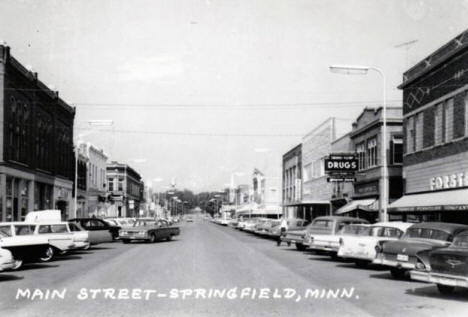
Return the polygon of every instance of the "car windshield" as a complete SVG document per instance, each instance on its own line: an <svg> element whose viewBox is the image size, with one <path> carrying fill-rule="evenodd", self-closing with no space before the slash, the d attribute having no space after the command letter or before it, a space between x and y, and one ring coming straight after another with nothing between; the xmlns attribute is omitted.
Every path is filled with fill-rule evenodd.
<svg viewBox="0 0 468 317"><path fill-rule="evenodd" d="M449 241L451 240L451 236L449 233L439 230L435 229L423 228L409 228L404 236L405 239L412 238L430 239L434 240Z"/></svg>
<svg viewBox="0 0 468 317"><path fill-rule="evenodd" d="M468 234L464 234L456 237L455 238L452 245L456 247L464 248L468 248Z"/></svg>

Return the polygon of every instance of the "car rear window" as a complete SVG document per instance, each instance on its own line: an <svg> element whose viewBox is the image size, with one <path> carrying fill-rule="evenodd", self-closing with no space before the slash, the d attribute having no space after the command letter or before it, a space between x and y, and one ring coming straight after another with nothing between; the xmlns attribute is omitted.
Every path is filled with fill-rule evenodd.
<svg viewBox="0 0 468 317"><path fill-rule="evenodd" d="M391 227L375 227L371 230L373 231L372 235L375 236L380 237L395 238L399 238L404 233L400 229Z"/></svg>
<svg viewBox="0 0 468 317"><path fill-rule="evenodd" d="M431 239L436 240L447 241L451 240L451 236L449 233L439 230L435 229L421 228L410 228L405 235L406 238L416 238Z"/></svg>
<svg viewBox="0 0 468 317"><path fill-rule="evenodd" d="M65 224L59 224L55 225L40 225L39 230L38 229L39 234L54 233L66 233L68 232L67 228Z"/></svg>

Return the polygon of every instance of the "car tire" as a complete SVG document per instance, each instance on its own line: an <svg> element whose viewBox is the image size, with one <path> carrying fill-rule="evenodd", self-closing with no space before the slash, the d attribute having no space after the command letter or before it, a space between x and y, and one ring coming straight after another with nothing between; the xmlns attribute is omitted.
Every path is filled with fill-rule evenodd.
<svg viewBox="0 0 468 317"><path fill-rule="evenodd" d="M290 247L291 246L291 242L287 242L287 246Z"/></svg>
<svg viewBox="0 0 468 317"><path fill-rule="evenodd" d="M17 270L22 267L23 264L23 260L14 260L14 266L10 269L15 270Z"/></svg>
<svg viewBox="0 0 468 317"><path fill-rule="evenodd" d="M149 243L150 242L151 243L155 243L156 241L156 237L154 233L150 235Z"/></svg>
<svg viewBox="0 0 468 317"><path fill-rule="evenodd" d="M437 284L437 287L440 293L445 295L449 295L453 293L455 289L455 287L454 286L450 286L439 284Z"/></svg>
<svg viewBox="0 0 468 317"><path fill-rule="evenodd" d="M295 243L296 249L300 251L304 251L306 250L306 246L300 243Z"/></svg>
<svg viewBox="0 0 468 317"><path fill-rule="evenodd" d="M405 271L401 269L397 268L392 268L390 271L392 277L396 279L404 279L405 277Z"/></svg>
<svg viewBox="0 0 468 317"><path fill-rule="evenodd" d="M126 239L122 239L122 241L124 244L128 244L130 241Z"/></svg>
<svg viewBox="0 0 468 317"><path fill-rule="evenodd" d="M89 250L91 246L91 244L89 243L82 249L85 250Z"/></svg>
<svg viewBox="0 0 468 317"><path fill-rule="evenodd" d="M334 261L336 261L340 260L340 259L337 254L338 253L333 253L335 252L329 254L330 258Z"/></svg>
<svg viewBox="0 0 468 317"><path fill-rule="evenodd" d="M53 257L55 252L53 247L49 246L42 257L41 257L38 259L42 262L47 262L51 261Z"/></svg>
<svg viewBox="0 0 468 317"><path fill-rule="evenodd" d="M170 234L167 238L167 241L171 241L173 237L172 233L171 236Z"/></svg>

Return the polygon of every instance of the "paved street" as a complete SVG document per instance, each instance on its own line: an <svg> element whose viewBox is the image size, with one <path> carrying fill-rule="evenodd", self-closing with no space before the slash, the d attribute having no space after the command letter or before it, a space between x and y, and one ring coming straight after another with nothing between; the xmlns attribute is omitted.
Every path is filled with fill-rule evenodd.
<svg viewBox="0 0 468 317"><path fill-rule="evenodd" d="M0 274L0 315L5 316L102 316L206 316L236 315L253 316L325 316L329 315L356 316L386 316L395 315L418 316L462 316L467 309L468 291L459 291L448 298L440 295L435 286L413 282L392 280L388 272L376 269L357 269L353 264L331 261L328 257L315 255L308 252L300 252L285 246L278 248L274 242L198 219L193 223L183 223L181 236L171 242L162 242L154 244L129 244L115 243L100 245L88 251L81 251L47 264L32 264L17 272ZM109 292L106 300L102 292L96 295L96 299L91 299L91 289L129 289L154 290L158 293L149 293L148 300L141 293L132 299L112 299ZM64 300L59 298L46 300L26 298L15 299L18 289L24 290L29 288L32 292L38 287L43 293L48 289L67 290ZM355 288L350 298L317 298L311 295L305 296L306 290L335 290ZM224 298L209 298L209 289L237 291L237 297L231 299L225 294ZM245 288L257 288L257 294L251 293L240 300L241 290ZM270 288L269 299L261 299L258 294L262 288ZM297 291L291 299L284 291L288 288ZM186 291L187 299L182 299L182 290L192 289L192 294ZM276 288L282 298L272 298ZM176 289L178 298L169 298L175 294Z"/></svg>

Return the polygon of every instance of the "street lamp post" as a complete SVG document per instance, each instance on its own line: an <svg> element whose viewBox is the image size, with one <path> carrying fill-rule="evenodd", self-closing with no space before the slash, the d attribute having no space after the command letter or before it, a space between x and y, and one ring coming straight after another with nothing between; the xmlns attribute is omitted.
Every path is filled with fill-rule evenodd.
<svg viewBox="0 0 468 317"><path fill-rule="evenodd" d="M344 74L349 75L366 75L370 69L376 72L380 75L382 79L383 107L383 114L382 119L383 119L381 155L382 159L382 168L381 172L382 178L382 191L380 195L380 204L383 213L381 221L387 221L388 219L387 207L388 201L388 189L389 185L388 174L387 149L387 133L386 94L386 79L385 75L382 70L376 67L368 66L360 66L338 65L330 65L329 68L331 72Z"/></svg>

